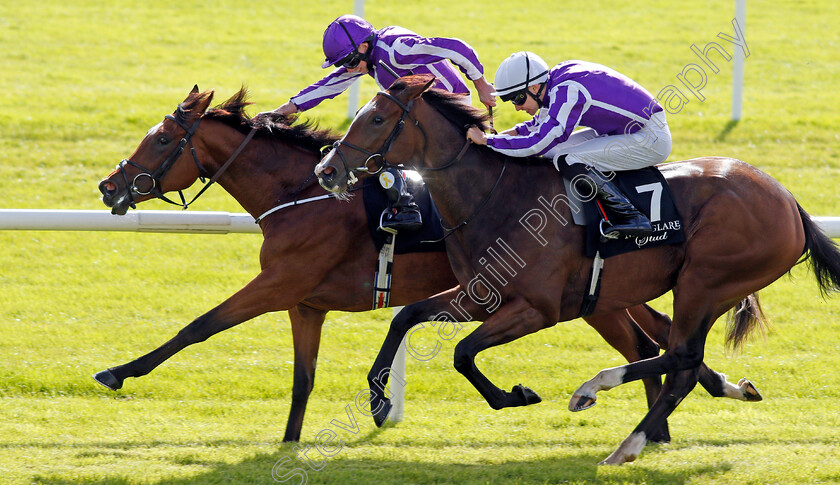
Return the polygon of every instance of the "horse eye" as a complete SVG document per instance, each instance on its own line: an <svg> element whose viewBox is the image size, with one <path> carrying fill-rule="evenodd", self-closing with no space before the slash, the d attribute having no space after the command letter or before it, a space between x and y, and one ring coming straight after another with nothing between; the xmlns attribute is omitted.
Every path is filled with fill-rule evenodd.
<svg viewBox="0 0 840 485"><path fill-rule="evenodd" d="M382 117L378 115L377 115L372 120L374 124L380 124L384 123L385 119Z"/></svg>
<svg viewBox="0 0 840 485"><path fill-rule="evenodd" d="M170 141L166 136L159 136L157 140L157 143L160 145L166 145L171 142Z"/></svg>

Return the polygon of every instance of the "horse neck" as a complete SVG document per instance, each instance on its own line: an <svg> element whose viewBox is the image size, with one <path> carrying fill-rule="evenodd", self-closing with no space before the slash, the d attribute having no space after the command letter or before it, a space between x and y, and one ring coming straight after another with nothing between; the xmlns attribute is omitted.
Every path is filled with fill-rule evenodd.
<svg viewBox="0 0 840 485"><path fill-rule="evenodd" d="M273 207L279 201L290 199L312 172L319 155L290 144L265 137L254 137L218 179L217 183L227 191L247 212L256 217ZM199 154L199 159L205 166L211 177L217 173L243 141L246 135L219 122L212 122L213 131L210 131L201 139L207 153L206 164ZM317 184L311 181L303 189L300 195L304 196L309 192L317 190Z"/></svg>
<svg viewBox="0 0 840 485"><path fill-rule="evenodd" d="M459 161L440 171L422 171L423 178L445 223L449 227L459 224L471 216L495 185L503 165L500 158L477 147L471 146ZM466 140L463 134L450 122L433 108L425 103L418 103L425 118L422 122L429 141L423 167L439 167L454 160L463 147Z"/></svg>

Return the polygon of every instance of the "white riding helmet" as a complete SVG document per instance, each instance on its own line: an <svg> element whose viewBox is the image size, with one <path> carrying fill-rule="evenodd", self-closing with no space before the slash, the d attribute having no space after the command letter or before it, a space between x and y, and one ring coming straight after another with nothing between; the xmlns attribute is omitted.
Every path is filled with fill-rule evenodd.
<svg viewBox="0 0 840 485"><path fill-rule="evenodd" d="M507 95L523 90L530 86L547 82L549 68L545 61L535 54L528 51L520 51L511 55L500 64L495 74L494 82L495 92L490 93L494 96L500 96L504 102Z"/></svg>

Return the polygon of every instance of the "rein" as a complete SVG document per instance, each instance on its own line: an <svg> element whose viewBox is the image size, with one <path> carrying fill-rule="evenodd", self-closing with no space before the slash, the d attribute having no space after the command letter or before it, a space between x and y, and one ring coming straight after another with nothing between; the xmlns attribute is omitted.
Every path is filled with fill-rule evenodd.
<svg viewBox="0 0 840 485"><path fill-rule="evenodd" d="M488 105L490 132L495 135L499 133L494 129L494 126L493 107Z"/></svg>
<svg viewBox="0 0 840 485"><path fill-rule="evenodd" d="M123 159L118 166L120 172L128 189L129 203L130 207L136 209L136 204L134 200L134 195L144 196L150 194L170 204L180 206L185 210L199 198L209 187L213 185L241 153L257 132L257 128L252 128L243 141L219 169L193 198L187 203L182 190L177 191L182 202L178 203L169 199L161 190L162 180L188 145L194 161L199 171L199 178L204 182L207 171L198 159L195 149L192 143L192 137L197 130L202 117L197 118L192 126L188 126L173 115L166 115L165 118L175 122L187 132L175 148L159 167L152 171L128 159ZM130 184L125 169L126 164L138 168L141 172L135 176ZM138 180L142 180L147 177L151 184L151 189L143 191L137 185Z"/></svg>
<svg viewBox="0 0 840 485"><path fill-rule="evenodd" d="M438 240L432 241L421 241L424 242L429 242L436 243L444 240L461 228L470 223L486 205L500 183L506 170L506 161L503 161L503 166L494 184L490 190L476 207L470 216L462 222L451 228L447 228L442 219L440 221L442 227L444 231L444 236Z"/></svg>

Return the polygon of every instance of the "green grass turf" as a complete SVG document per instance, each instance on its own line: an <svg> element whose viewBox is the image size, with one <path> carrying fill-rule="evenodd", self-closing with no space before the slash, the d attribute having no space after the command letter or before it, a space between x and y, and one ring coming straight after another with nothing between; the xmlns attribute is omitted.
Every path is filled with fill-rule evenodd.
<svg viewBox="0 0 840 485"><path fill-rule="evenodd" d="M765 338L755 338L738 355L723 351L723 324L714 327L707 346L706 362L733 377L751 377L766 397L761 404L712 399L701 390L693 391L671 418L673 443L648 447L636 463L618 468L596 467L645 415L640 383L604 392L595 408L575 415L565 409L572 390L599 370L623 362L581 321L566 323L479 355L478 366L503 389L522 382L542 395L541 405L493 412L451 365L453 340L430 362L409 360L406 421L380 430L353 405L389 321L390 311L327 316L315 387L299 447L312 447L319 432L332 429L345 446L322 464L316 450L308 453L317 472L296 457L294 446L281 443L290 400L292 347L286 314L265 315L183 351L145 378L130 380L115 394L93 383L90 374L148 352L238 289L257 273L260 237L92 233L0 232L0 483L273 483L272 468L280 475L301 466L311 483L840 483L840 420L837 416L840 381L840 299L821 300L811 275L800 268L762 292L762 303L774 326ZM145 133L184 98L193 84L216 91L219 102L248 84L255 104L250 113L274 108L321 75L320 36L328 21L352 9L352 2L124 2L46 1L33 3L0 1L0 208L103 209L95 185L121 159L129 156ZM838 215L840 99L840 4L826 0L806 2L749 1L744 119L730 124L731 63L716 57L721 73L708 75L702 103L693 98L679 114L668 117L675 142L671 160L707 155L733 156L748 161L780 180L813 215ZM477 48L491 80L498 63L514 50L529 49L552 63L576 57L611 65L656 92L671 84L685 90L676 77L687 64L700 63L689 47L715 41L733 52L717 33L732 35L733 2L676 3L663 1L517 2L366 2L366 17L376 26L399 24L425 35L459 36ZM326 127L346 128L347 97L340 97L306 114ZM196 209L240 211L239 205L217 187L200 200ZM523 120L509 105L495 110L497 129ZM348 423L347 406L358 421L356 433L336 427L334 420ZM362 102L378 90L368 78L361 85ZM418 345L434 345L433 332L420 331ZM161 202L147 202L141 209L166 209ZM667 295L655 305L668 310Z"/></svg>

